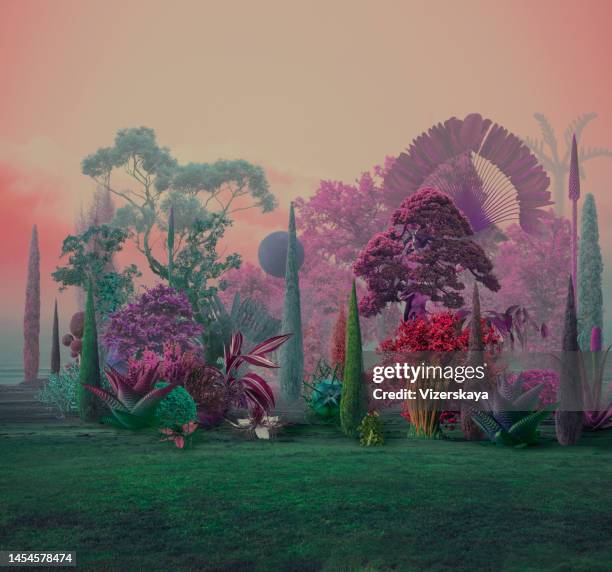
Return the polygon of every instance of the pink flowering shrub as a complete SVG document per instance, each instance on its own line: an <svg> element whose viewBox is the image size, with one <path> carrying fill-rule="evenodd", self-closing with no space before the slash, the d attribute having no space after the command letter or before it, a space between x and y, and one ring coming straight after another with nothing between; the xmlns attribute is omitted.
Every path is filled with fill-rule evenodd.
<svg viewBox="0 0 612 572"><path fill-rule="evenodd" d="M520 388L524 392L540 384L544 386L540 394L539 399L540 405L543 407L556 403L557 399L557 393L559 382L559 378L558 373L553 370L547 369L533 369L524 371L519 374L512 374L508 376L508 380L511 385L519 384Z"/></svg>

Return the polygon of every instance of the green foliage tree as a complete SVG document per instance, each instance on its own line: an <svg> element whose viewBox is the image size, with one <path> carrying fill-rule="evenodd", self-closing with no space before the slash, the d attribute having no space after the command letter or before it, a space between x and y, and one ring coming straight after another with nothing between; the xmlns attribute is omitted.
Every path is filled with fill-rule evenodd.
<svg viewBox="0 0 612 572"><path fill-rule="evenodd" d="M120 272L116 271L112 262L114 255L121 250L125 241L129 235L128 231L107 225L91 226L80 235L69 235L63 242L61 254L62 259L67 257L68 261L66 265L58 268L52 274L53 279L60 284L60 292L71 286L84 288L90 283L95 300L98 316L104 317L115 310L127 301L134 291L133 278L140 275L135 265L130 265Z"/></svg>
<svg viewBox="0 0 612 572"><path fill-rule="evenodd" d="M199 320L205 324L208 316L207 306L216 289L215 282L226 270L239 267L240 259L235 253L223 259L217 251L217 243L231 223L231 214L255 207L267 213L275 208L276 202L270 191L263 169L244 160L227 161L221 160L214 163L192 163L180 165L167 148L158 146L153 129L141 127L118 130L112 147L101 148L82 161L82 172L126 203L116 211L115 224L129 230L137 249L144 255L151 270L161 278L172 281L173 287L186 291ZM155 242L171 250L170 256L163 258L153 250ZM114 182L118 172L132 181L132 186L125 189L123 180L120 187Z"/></svg>
<svg viewBox="0 0 612 572"><path fill-rule="evenodd" d="M280 361L281 368L279 376L283 397L288 401L297 401L300 397L303 379L304 362L303 341L299 279L297 260L297 240L294 207L292 202L290 209L285 284L285 296L281 332L294 334L281 348Z"/></svg>
<svg viewBox="0 0 612 572"><path fill-rule="evenodd" d="M362 349L362 343L355 282L353 281L352 291L349 303L346 334L346 346L343 384L340 405L340 419L342 431L348 436L357 437L359 432L359 427L366 412L366 400L363 376L364 375Z"/></svg>
<svg viewBox="0 0 612 572"><path fill-rule="evenodd" d="M84 323L84 331L82 341L82 348L80 360L79 385L79 392L78 396L79 404L79 414L82 420L87 421L97 421L100 413L97 398L83 387L86 384L94 387L101 388L101 383L96 322L95 306L92 286L88 287Z"/></svg>
<svg viewBox="0 0 612 572"><path fill-rule="evenodd" d="M555 418L556 433L558 442L562 445L572 445L577 443L581 435L583 422L583 413L582 409L583 397L582 384L579 369L579 354L576 308L573 284L570 276L569 282L564 324L560 379L557 395L558 399L558 407Z"/></svg>
<svg viewBox="0 0 612 572"><path fill-rule="evenodd" d="M588 351L590 347L591 332L594 327L603 328L603 302L602 283L603 265L599 242L598 218L595 200L591 193L586 195L582 210L581 235L579 250L578 295L578 314L579 344L582 351Z"/></svg>

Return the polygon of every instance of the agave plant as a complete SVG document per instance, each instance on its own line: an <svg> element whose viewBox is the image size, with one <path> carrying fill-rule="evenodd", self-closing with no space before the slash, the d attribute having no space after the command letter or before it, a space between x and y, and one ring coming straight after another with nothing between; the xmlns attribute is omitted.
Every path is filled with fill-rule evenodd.
<svg viewBox="0 0 612 572"><path fill-rule="evenodd" d="M442 123L435 125L415 139L408 150L400 155L384 180L387 200L392 207L396 207L408 196L423 188L432 187L449 195L468 219L475 233L500 222L518 219L522 228L530 233L538 230L540 218L546 214L539 208L550 205L549 178L533 153L519 138L501 126L476 114L469 114L463 120L453 117Z"/></svg>
<svg viewBox="0 0 612 572"><path fill-rule="evenodd" d="M315 414L320 418L329 420L336 418L339 414L339 410L342 384L337 375L340 366L338 364L334 369L323 360L319 360L311 378L312 382L303 381L304 385L309 391L304 397L308 405Z"/></svg>
<svg viewBox="0 0 612 572"><path fill-rule="evenodd" d="M537 442L539 436L538 423L550 415L550 409L534 410L538 403L542 385L537 385L522 393L518 385L511 385L504 377L500 377L497 390L488 404L489 408L485 411L474 407L470 411L473 420L491 441L498 445L525 446Z"/></svg>
<svg viewBox="0 0 612 572"><path fill-rule="evenodd" d="M164 387L154 387L160 378L159 373L159 363L152 366L141 362L139 365L131 368L125 376L111 367L107 367L105 371L109 383L114 393L87 384L83 386L98 397L111 411L117 424L127 429L135 429L149 426L155 423L154 416L156 408L163 398L176 388L178 384L169 384Z"/></svg>

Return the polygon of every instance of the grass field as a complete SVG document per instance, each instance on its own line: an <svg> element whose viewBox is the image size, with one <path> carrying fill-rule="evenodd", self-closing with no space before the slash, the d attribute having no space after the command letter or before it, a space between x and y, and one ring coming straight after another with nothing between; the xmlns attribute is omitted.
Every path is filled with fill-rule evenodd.
<svg viewBox="0 0 612 572"><path fill-rule="evenodd" d="M586 435L579 446L561 449L549 434L538 447L520 450L499 448L485 443L409 440L396 430L384 448L365 449L341 436L332 426L296 426L286 429L277 442L246 441L225 431L199 432L191 450L180 451L151 434L122 432L101 426L15 426L0 428L0 548L14 550L76 550L79 568L88 570L347 571L427 570L480 571L612 571L612 431Z"/></svg>

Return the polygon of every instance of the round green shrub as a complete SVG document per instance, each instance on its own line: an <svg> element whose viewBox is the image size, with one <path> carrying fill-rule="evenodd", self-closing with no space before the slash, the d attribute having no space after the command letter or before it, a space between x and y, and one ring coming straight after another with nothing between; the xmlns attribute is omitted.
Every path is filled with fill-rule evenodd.
<svg viewBox="0 0 612 572"><path fill-rule="evenodd" d="M197 418L196 404L191 395L182 386L177 386L160 402L155 411L155 421L161 427L172 427L190 422ZM156 384L156 388L166 387L168 384L164 382L160 382Z"/></svg>

